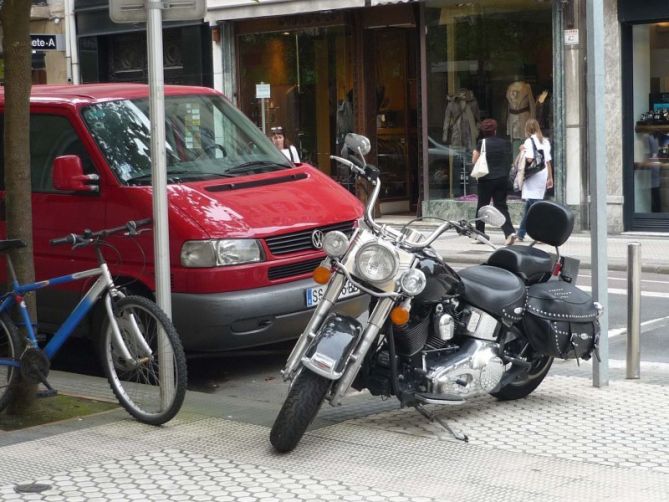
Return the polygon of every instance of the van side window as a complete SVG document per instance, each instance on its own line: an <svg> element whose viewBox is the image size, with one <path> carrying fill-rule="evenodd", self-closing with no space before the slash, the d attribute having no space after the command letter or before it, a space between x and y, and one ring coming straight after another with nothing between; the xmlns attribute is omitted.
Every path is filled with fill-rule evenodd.
<svg viewBox="0 0 669 502"><path fill-rule="evenodd" d="M90 174L95 172L92 162L86 150L79 137L67 118L54 115L31 115L30 124L31 159L31 182L33 192L54 192L52 181L52 166L55 158L62 155L75 155L80 156L85 174Z"/></svg>

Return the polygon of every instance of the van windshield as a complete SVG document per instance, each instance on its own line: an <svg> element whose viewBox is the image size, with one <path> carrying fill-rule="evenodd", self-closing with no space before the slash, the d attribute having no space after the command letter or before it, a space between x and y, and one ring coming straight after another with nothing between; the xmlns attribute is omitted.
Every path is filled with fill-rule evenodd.
<svg viewBox="0 0 669 502"><path fill-rule="evenodd" d="M226 177L233 177L291 168L292 164L252 122L233 106L219 96L213 95L165 96L167 183L177 183ZM149 103L148 99L110 101L92 105L81 110L84 120L91 133L119 180L128 185L151 185L151 145Z"/></svg>

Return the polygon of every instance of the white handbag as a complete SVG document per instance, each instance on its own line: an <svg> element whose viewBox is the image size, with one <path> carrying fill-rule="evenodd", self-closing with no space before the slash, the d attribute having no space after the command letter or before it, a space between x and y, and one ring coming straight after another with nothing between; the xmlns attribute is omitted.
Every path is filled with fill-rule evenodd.
<svg viewBox="0 0 669 502"><path fill-rule="evenodd" d="M485 138L482 143L481 151L479 157L474 165L471 173L471 177L478 179L489 174L488 164L487 163L486 155Z"/></svg>

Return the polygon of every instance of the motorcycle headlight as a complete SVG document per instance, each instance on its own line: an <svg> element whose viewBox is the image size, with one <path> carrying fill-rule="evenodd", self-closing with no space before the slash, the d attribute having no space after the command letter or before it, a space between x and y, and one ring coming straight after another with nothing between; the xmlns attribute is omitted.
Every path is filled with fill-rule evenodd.
<svg viewBox="0 0 669 502"><path fill-rule="evenodd" d="M326 233L323 239L323 250L328 256L335 257L340 257L344 255L349 246L349 240L343 232L337 231L333 231Z"/></svg>
<svg viewBox="0 0 669 502"><path fill-rule="evenodd" d="M421 293L426 288L426 279L425 275L421 270L415 269L410 269L403 273L400 279L400 286L404 292L411 296L415 296Z"/></svg>
<svg viewBox="0 0 669 502"><path fill-rule="evenodd" d="M373 284L383 284L387 282L396 275L399 265L398 257L393 249L375 242L364 244L356 255L356 269L361 278Z"/></svg>
<svg viewBox="0 0 669 502"><path fill-rule="evenodd" d="M263 257L260 245L257 240L249 239L225 239L220 240L186 241L182 247L181 254L181 262L184 267L197 268L237 265L262 261Z"/></svg>

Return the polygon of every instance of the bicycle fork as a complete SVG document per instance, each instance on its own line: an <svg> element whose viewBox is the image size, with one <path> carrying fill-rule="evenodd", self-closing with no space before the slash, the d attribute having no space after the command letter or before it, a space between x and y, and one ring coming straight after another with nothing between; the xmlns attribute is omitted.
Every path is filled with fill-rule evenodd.
<svg viewBox="0 0 669 502"><path fill-rule="evenodd" d="M117 317L112 304L112 296L123 298L123 293L117 290L106 263L102 263L101 268L103 273L101 277L92 288L93 290L100 283L107 292L104 297L104 301L105 307L112 331L112 343L116 351L125 361L132 362L136 364L142 364L148 361L152 356L152 351L142 334L134 314L129 312L127 326L135 341L135 346L139 352L138 357L133 357L128 349L122 335L117 321Z"/></svg>

